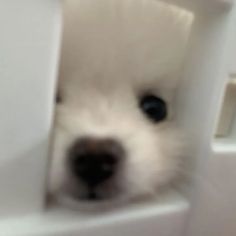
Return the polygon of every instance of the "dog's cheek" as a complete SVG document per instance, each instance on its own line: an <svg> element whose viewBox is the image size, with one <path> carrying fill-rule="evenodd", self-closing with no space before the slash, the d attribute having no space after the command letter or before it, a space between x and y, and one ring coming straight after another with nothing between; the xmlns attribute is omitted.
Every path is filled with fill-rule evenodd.
<svg viewBox="0 0 236 236"><path fill-rule="evenodd" d="M124 166L124 176L125 182L124 184L128 192L132 195L138 195L153 194L158 176L157 170L159 160L155 157L159 156L160 151L158 145L158 140L156 135L152 132L148 132L148 129L141 129L144 131L140 131L139 134L127 142L126 142L128 153L125 165Z"/></svg>
<svg viewBox="0 0 236 236"><path fill-rule="evenodd" d="M62 186L65 180L66 176L65 160L66 156L66 151L71 141L68 137L68 135L65 130L64 130L57 124L55 124L55 125L52 137L51 155L49 163L49 179L48 183L49 191L52 192L57 192Z"/></svg>
<svg viewBox="0 0 236 236"><path fill-rule="evenodd" d="M160 141L160 148L162 160L161 161L162 165L162 169L159 170L159 179L157 183L160 186L165 185L172 181L176 179L180 173L184 154L184 135L178 130L174 127L170 126L162 133Z"/></svg>
<svg viewBox="0 0 236 236"><path fill-rule="evenodd" d="M153 194L162 186L169 183L177 175L181 161L182 147L182 140L178 132L177 132L172 128L156 132L155 128L154 130L148 132L144 132L135 138L130 146L128 158L126 162L125 169L125 185L131 195L138 195Z"/></svg>

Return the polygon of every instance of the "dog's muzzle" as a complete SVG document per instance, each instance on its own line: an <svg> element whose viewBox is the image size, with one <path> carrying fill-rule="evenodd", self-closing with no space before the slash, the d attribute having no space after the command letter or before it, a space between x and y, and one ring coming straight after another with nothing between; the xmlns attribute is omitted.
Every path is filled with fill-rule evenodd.
<svg viewBox="0 0 236 236"><path fill-rule="evenodd" d="M88 189L89 194L87 198L90 199L97 199L95 189L101 185L113 179L121 165L125 156L125 152L121 144L117 141L113 139L102 139L85 137L79 139L69 148L67 157L68 165L69 170L73 176L78 182L83 183Z"/></svg>

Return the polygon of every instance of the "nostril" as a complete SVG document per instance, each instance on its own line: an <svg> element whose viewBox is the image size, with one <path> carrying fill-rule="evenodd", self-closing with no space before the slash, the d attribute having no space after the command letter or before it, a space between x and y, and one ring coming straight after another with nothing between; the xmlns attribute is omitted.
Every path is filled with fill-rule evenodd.
<svg viewBox="0 0 236 236"><path fill-rule="evenodd" d="M103 163L101 167L102 171L107 172L109 172L113 170L113 164L104 163L104 165Z"/></svg>
<svg viewBox="0 0 236 236"><path fill-rule="evenodd" d="M124 151L122 147L118 142L109 140L109 142L106 140L84 139L80 139L75 142L70 148L68 154L69 168L73 175L81 181L90 186L95 186L111 178L116 172L118 167L122 160L124 155Z"/></svg>
<svg viewBox="0 0 236 236"><path fill-rule="evenodd" d="M77 156L76 158L72 158L70 162L70 168L74 176L78 178L88 185L89 186L95 186L103 182L112 177L116 170L116 165L114 161L111 161L107 159L108 155L104 155L107 157L105 159L102 154L98 155L93 155L89 152L86 157L85 155L82 156Z"/></svg>
<svg viewBox="0 0 236 236"><path fill-rule="evenodd" d="M76 156L78 157L74 157L70 158L69 162L70 168L71 169L73 173L78 174L81 172L86 171L86 166L87 166L86 162L85 157Z"/></svg>

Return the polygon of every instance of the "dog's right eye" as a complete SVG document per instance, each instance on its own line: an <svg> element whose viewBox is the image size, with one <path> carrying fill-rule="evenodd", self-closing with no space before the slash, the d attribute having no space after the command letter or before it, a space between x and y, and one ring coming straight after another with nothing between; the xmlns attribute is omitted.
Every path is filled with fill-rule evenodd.
<svg viewBox="0 0 236 236"><path fill-rule="evenodd" d="M167 106L165 101L161 98L151 94L150 94L143 96L140 101L139 105L142 110L148 118L155 122L159 122L165 120L167 116Z"/></svg>

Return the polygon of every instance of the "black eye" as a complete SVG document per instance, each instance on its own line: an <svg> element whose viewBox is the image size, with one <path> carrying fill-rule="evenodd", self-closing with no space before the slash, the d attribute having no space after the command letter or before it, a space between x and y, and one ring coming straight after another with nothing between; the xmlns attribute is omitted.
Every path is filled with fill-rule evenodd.
<svg viewBox="0 0 236 236"><path fill-rule="evenodd" d="M62 98L60 93L59 92L56 94L56 98L55 99L57 104L63 103L62 102Z"/></svg>
<svg viewBox="0 0 236 236"><path fill-rule="evenodd" d="M155 122L159 122L163 120L167 117L167 106L164 100L159 97L152 95L146 95L141 98L140 103L139 105L142 110L151 120Z"/></svg>

